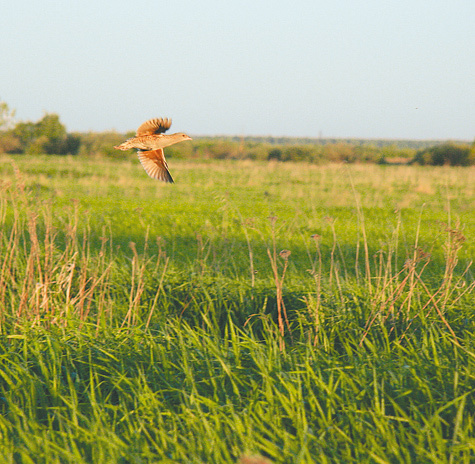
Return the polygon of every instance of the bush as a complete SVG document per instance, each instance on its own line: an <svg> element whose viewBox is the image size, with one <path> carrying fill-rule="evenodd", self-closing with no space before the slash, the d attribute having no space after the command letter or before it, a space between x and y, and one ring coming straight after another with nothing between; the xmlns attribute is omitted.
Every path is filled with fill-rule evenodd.
<svg viewBox="0 0 475 464"><path fill-rule="evenodd" d="M22 148L20 140L11 133L11 131L6 132L0 132L0 153L20 153Z"/></svg>
<svg viewBox="0 0 475 464"><path fill-rule="evenodd" d="M341 161L350 162L355 162L357 157L356 155L355 146L346 143L341 142L329 144L324 147L324 155L327 160L334 162L343 162Z"/></svg>
<svg viewBox="0 0 475 464"><path fill-rule="evenodd" d="M267 158L269 160L278 160L278 161L282 160L282 150L279 148L274 148L269 151Z"/></svg>
<svg viewBox="0 0 475 464"><path fill-rule="evenodd" d="M466 166L475 164L475 153L473 149L471 150L468 145L457 144L449 142L444 144L430 147L426 149L420 150L417 152L412 162L421 165L427 165L440 166L444 165L457 166Z"/></svg>
<svg viewBox="0 0 475 464"><path fill-rule="evenodd" d="M319 151L316 145L289 145L284 147L282 157L282 161L304 161L311 162L315 161L318 157Z"/></svg>

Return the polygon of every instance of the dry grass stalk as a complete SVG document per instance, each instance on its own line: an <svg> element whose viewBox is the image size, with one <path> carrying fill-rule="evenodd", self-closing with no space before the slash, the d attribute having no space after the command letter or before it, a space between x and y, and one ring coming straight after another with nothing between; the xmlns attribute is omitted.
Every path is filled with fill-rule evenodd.
<svg viewBox="0 0 475 464"><path fill-rule="evenodd" d="M414 321L423 314L426 319L434 309L439 318L449 331L455 344L460 345L457 337L444 315L449 300L454 304L461 298L475 288L475 281L469 285L465 285L465 278L468 273L472 263L468 264L460 277L454 278L456 267L458 263L458 255L466 239L458 228L447 228L447 239L444 247L445 251L445 270L443 280L435 291L430 290L423 278L423 274L431 259L431 255L423 251L418 245L420 221L419 222L412 257L406 261L402 269L392 277L387 278L379 294L383 295L388 288L393 288L385 299L375 299L375 307L365 326L365 330L359 344L361 345L375 322L379 318L382 324L386 323L390 315L396 321L404 311L404 317L408 324L400 338L402 340ZM414 300L417 293L419 302L424 294L427 300L416 312L414 308ZM405 294L404 299L398 304L398 300ZM459 294L454 298L454 294L457 290ZM400 281L400 277L405 274L404 278Z"/></svg>
<svg viewBox="0 0 475 464"><path fill-rule="evenodd" d="M288 259L291 253L289 250L283 250L278 254L284 261L284 266L281 277L279 275L276 242L276 233L275 226L277 219L276 217L270 217L269 219L271 223L272 249L267 248L267 253L271 263L276 289L276 300L278 316L278 324L280 336L279 345L282 352L285 347L284 339L285 329L285 325L287 325L290 335L292 336L291 331L283 298L283 284L288 264Z"/></svg>

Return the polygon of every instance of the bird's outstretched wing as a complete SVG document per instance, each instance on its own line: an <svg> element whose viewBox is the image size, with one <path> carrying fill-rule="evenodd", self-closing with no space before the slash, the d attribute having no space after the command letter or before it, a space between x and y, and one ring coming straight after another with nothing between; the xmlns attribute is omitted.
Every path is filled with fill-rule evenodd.
<svg viewBox="0 0 475 464"><path fill-rule="evenodd" d="M163 149L156 149L158 150L144 151L138 151L138 157L143 167L147 173L151 178L171 183L174 183L173 179L168 170L168 166L166 161L164 155Z"/></svg>
<svg viewBox="0 0 475 464"><path fill-rule="evenodd" d="M136 132L136 136L152 135L157 134L163 133L169 129L172 122L170 118L155 118L147 121L140 125Z"/></svg>

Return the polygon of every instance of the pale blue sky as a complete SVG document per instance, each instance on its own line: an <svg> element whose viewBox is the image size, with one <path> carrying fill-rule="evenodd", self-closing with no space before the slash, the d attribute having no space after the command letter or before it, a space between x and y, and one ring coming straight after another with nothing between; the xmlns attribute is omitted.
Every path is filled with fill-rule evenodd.
<svg viewBox="0 0 475 464"><path fill-rule="evenodd" d="M474 140L475 133L475 0L339 0L247 1L187 0L167 1L41 0L17 0L0 6L0 98L16 109L18 119L37 121L45 112L58 113L69 131L132 130L149 117L167 116L173 119L172 130L198 135L232 134L236 135L319 136L376 138L449 139Z"/></svg>

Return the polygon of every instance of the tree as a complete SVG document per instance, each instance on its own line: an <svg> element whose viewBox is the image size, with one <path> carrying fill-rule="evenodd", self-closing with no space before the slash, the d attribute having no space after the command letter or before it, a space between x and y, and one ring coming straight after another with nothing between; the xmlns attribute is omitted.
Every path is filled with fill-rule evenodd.
<svg viewBox="0 0 475 464"><path fill-rule="evenodd" d="M46 136L50 140L58 140L62 139L66 137L67 133L65 126L61 123L57 114L49 114L47 113L36 125L39 136Z"/></svg>
<svg viewBox="0 0 475 464"><path fill-rule="evenodd" d="M31 122L19 122L11 131L14 137L16 137L20 142L21 147L23 152L29 148L29 147L35 140L38 137L36 125Z"/></svg>
<svg viewBox="0 0 475 464"><path fill-rule="evenodd" d="M6 102L1 101L0 104L0 130L7 130L11 128L14 122L15 110L11 110Z"/></svg>
<svg viewBox="0 0 475 464"><path fill-rule="evenodd" d="M62 155L69 154L77 154L80 144L80 139L77 135L68 134L65 127L61 122L57 114L50 114L46 113L41 120L36 123L30 122L21 122L17 124L11 132L14 137L20 141L21 151L33 154L38 154L42 153L49 154L58 154Z"/></svg>
<svg viewBox="0 0 475 464"><path fill-rule="evenodd" d="M20 142L11 132L11 128L13 124L14 120L15 110L11 110L6 102L0 101L0 153L12 153L21 151L21 146Z"/></svg>

